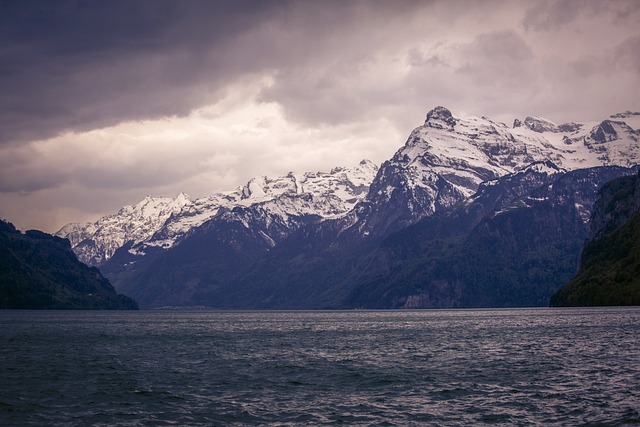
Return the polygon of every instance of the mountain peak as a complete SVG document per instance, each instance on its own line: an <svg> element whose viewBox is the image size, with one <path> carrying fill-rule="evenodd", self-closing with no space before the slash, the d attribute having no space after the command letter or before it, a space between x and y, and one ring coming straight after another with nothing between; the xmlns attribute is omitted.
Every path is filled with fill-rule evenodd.
<svg viewBox="0 0 640 427"><path fill-rule="evenodd" d="M186 202L190 201L190 199L189 195L184 192L180 192L176 197L174 200L178 201L182 201Z"/></svg>
<svg viewBox="0 0 640 427"><path fill-rule="evenodd" d="M531 130L538 133L549 132L558 133L560 130L556 124L546 119L539 117L535 117L528 116L524 121L524 125Z"/></svg>
<svg viewBox="0 0 640 427"><path fill-rule="evenodd" d="M453 129L457 122L455 118L453 118L452 113L446 107L438 106L433 109L427 113L425 124L427 126L442 129Z"/></svg>

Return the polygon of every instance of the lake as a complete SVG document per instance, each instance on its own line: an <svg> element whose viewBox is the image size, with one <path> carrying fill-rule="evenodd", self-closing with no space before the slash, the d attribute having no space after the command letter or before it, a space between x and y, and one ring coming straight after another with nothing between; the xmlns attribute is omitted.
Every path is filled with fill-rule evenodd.
<svg viewBox="0 0 640 427"><path fill-rule="evenodd" d="M140 426L149 425L376 425L380 426L435 425L623 425L640 423L640 307L610 308L485 310L252 312L183 311L96 312L84 311L0 311L0 426L78 425Z"/></svg>

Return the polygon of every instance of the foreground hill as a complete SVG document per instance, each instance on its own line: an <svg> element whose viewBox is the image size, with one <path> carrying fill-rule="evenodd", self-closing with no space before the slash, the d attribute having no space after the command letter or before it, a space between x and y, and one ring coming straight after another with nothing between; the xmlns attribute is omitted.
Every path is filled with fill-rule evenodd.
<svg viewBox="0 0 640 427"><path fill-rule="evenodd" d="M34 230L28 231L24 234L16 230L12 224L0 220L0 308L21 309L138 309L137 303L129 297L118 295L108 280L104 278L96 268L91 268L78 261L67 240L56 237Z"/></svg>
<svg viewBox="0 0 640 427"><path fill-rule="evenodd" d="M593 214L589 239L582 253L580 270L572 280L552 297L551 306L587 306L640 305L640 180L638 175L615 179L601 189L600 198L596 204Z"/></svg>

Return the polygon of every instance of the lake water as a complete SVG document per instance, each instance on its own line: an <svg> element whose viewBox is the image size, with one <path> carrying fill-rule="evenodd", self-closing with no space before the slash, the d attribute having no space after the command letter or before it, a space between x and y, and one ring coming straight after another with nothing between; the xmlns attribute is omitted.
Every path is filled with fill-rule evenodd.
<svg viewBox="0 0 640 427"><path fill-rule="evenodd" d="M628 425L640 423L640 308L496 310L301 312L265 312L157 311L123 312L0 311L0 425L80 425L181 425L444 425Z"/></svg>

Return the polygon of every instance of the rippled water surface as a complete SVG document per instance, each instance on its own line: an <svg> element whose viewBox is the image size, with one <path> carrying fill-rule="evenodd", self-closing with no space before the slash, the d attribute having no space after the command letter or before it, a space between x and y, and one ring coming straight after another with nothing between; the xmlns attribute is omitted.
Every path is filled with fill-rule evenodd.
<svg viewBox="0 0 640 427"><path fill-rule="evenodd" d="M0 425L325 425L329 424L362 425L620 425L640 423L640 308L606 308L595 309L303 312L188 312L174 311L108 312L0 311Z"/></svg>

